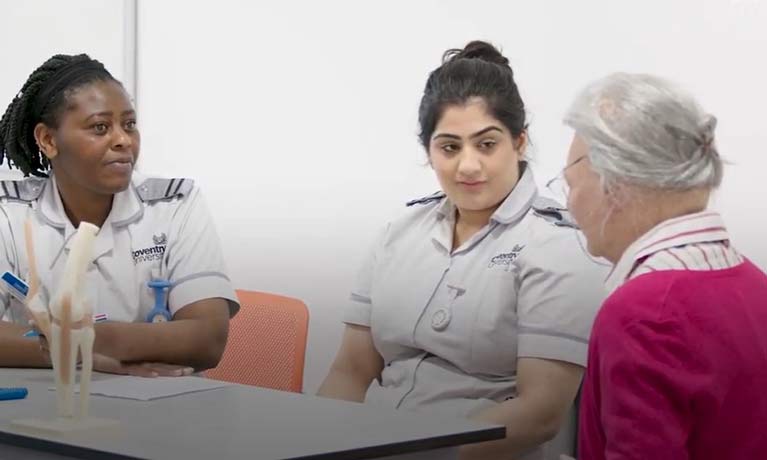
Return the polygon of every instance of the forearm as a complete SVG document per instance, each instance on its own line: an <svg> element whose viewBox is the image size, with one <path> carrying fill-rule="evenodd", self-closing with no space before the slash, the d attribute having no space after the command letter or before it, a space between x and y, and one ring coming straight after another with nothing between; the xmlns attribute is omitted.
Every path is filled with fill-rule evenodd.
<svg viewBox="0 0 767 460"><path fill-rule="evenodd" d="M104 323L96 324L96 340L94 346L94 351L114 358L123 362L159 362L189 366L199 371L216 366L226 345L227 334L225 329L223 333L203 319L183 319L162 323Z"/></svg>
<svg viewBox="0 0 767 460"><path fill-rule="evenodd" d="M471 417L475 420L502 425L506 426L506 437L501 440L474 444L465 446L460 449L460 460L487 459L501 459L506 460L517 457L521 454L549 440L555 436L561 423L561 419L547 411L542 411L540 405L522 398L509 400L485 410Z"/></svg>
<svg viewBox="0 0 767 460"><path fill-rule="evenodd" d="M384 364L383 359L375 347L369 327L352 324L347 324L345 328L340 349L326 377L317 394L322 397L359 402L364 402L365 396L370 383L381 374Z"/></svg>
<svg viewBox="0 0 767 460"><path fill-rule="evenodd" d="M323 382L317 394L319 396L328 398L352 401L357 402L364 402L366 393L371 380L367 380L359 377L352 372L339 369L332 369Z"/></svg>
<svg viewBox="0 0 767 460"><path fill-rule="evenodd" d="M35 337L31 338L22 337L24 333L30 330L30 328L0 320L0 366L5 367L51 367L50 359L48 354L42 351L39 340Z"/></svg>

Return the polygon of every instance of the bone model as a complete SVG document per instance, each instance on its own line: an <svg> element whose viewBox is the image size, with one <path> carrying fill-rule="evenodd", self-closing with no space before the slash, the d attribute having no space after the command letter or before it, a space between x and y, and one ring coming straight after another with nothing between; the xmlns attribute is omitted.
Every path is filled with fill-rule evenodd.
<svg viewBox="0 0 767 460"><path fill-rule="evenodd" d="M25 229L26 243L29 262L29 289L27 307L38 328L49 340L51 362L53 366L57 401L57 414L59 418L87 418L88 411L89 388L92 374L93 358L92 351L95 337L91 306L85 295L84 283L86 270L91 260L93 243L99 227L83 221L75 233L66 263L63 275L49 305L45 305L40 293L40 285L34 255L34 249L31 224L27 222ZM74 385L78 351L83 359L80 378L80 410L75 416L74 408Z"/></svg>

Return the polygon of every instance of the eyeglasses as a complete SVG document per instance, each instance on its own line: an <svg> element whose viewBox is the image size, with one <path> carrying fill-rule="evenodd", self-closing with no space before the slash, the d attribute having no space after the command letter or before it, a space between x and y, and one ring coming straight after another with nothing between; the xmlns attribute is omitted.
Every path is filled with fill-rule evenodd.
<svg viewBox="0 0 767 460"><path fill-rule="evenodd" d="M564 175L567 169L575 165L587 157L583 155L564 167L557 175L546 183L546 187L552 194L553 198L559 202L562 206L566 206L570 190Z"/></svg>

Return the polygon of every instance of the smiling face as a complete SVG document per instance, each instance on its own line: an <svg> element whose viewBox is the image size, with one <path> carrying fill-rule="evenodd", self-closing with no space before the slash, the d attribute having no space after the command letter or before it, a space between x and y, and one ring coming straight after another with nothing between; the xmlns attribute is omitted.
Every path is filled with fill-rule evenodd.
<svg viewBox="0 0 767 460"><path fill-rule="evenodd" d="M58 126L54 128L39 124L34 130L38 143L50 161L56 179L63 185L74 186L88 192L103 195L111 195L126 189L129 185L135 163L139 155L140 138L136 123L136 113L124 88L116 81L109 80L90 83L73 91L67 98L67 106L58 119Z"/></svg>
<svg viewBox="0 0 767 460"><path fill-rule="evenodd" d="M512 190L519 179L519 163L522 158L525 145L525 136L523 132L516 140L501 122L488 113L486 104L480 99L474 98L461 105L452 105L445 108L432 135L429 146L429 161L435 172L442 189L460 212L494 211Z"/></svg>

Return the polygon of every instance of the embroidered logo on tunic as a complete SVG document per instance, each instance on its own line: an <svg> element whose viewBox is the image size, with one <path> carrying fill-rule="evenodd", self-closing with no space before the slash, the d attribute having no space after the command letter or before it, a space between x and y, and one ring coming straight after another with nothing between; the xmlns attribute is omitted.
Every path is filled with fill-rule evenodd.
<svg viewBox="0 0 767 460"><path fill-rule="evenodd" d="M161 233L160 235L153 235L153 241L155 245L166 245L167 241L167 237L165 233Z"/></svg>
<svg viewBox="0 0 767 460"><path fill-rule="evenodd" d="M167 237L165 233L161 233L160 235L153 235L152 238L154 245L149 247L132 251L132 256L135 264L142 262L148 262L161 260L165 252L167 244Z"/></svg>
<svg viewBox="0 0 767 460"><path fill-rule="evenodd" d="M488 268L492 268L497 266L501 266L504 270L508 271L512 263L518 256L525 246L517 244L512 248L511 252L498 254L491 259L488 265Z"/></svg>

